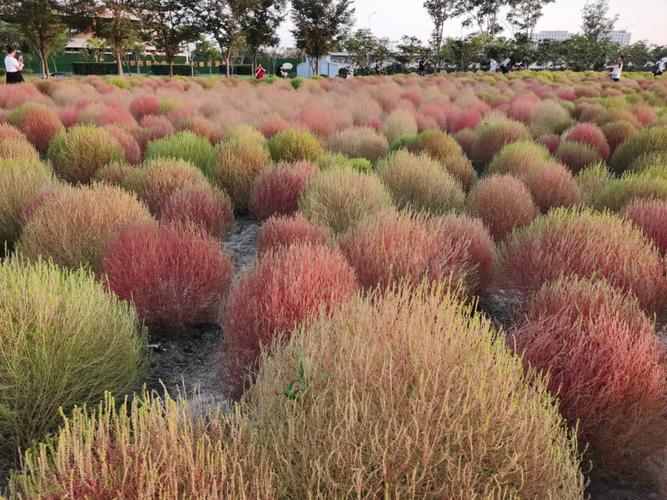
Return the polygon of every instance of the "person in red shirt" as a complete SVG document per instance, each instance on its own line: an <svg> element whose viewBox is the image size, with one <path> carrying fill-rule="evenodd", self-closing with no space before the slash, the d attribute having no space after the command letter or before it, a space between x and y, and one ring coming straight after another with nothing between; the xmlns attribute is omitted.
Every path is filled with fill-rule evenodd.
<svg viewBox="0 0 667 500"><path fill-rule="evenodd" d="M256 79L260 80L263 79L263 78L265 74L265 69L261 66L263 65L259 64L256 69L255 73Z"/></svg>

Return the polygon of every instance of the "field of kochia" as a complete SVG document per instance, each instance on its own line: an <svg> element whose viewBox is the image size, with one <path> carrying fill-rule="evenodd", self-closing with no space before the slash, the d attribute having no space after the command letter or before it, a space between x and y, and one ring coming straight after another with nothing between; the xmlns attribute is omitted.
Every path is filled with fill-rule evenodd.
<svg viewBox="0 0 667 500"><path fill-rule="evenodd" d="M0 426L0 493L10 498L582 498L600 483L667 498L667 344L664 340L667 297L667 80L637 73L616 83L599 73L520 73L507 75L465 74L258 82L235 79L86 77L0 86ZM188 335L202 325L217 332L216 363L223 408L196 395L143 391L152 354L149 344ZM241 270L224 244L240 219L259 225L255 260Z"/></svg>

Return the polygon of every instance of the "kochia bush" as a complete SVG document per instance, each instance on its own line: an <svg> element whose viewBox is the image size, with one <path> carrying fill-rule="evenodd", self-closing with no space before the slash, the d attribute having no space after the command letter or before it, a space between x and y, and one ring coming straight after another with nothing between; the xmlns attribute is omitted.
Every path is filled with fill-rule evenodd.
<svg viewBox="0 0 667 500"><path fill-rule="evenodd" d="M178 188L169 198L161 211L160 222L183 227L194 227L216 238L222 238L231 230L234 220L232 205L228 196L222 191L205 183Z"/></svg>
<svg viewBox="0 0 667 500"><path fill-rule="evenodd" d="M294 162L302 160L315 161L324 153L324 149L319 139L309 132L301 132L291 128L288 128L274 135L268 142L268 146L272 157L275 162L285 161L288 162Z"/></svg>
<svg viewBox="0 0 667 500"><path fill-rule="evenodd" d="M53 110L40 103L32 102L27 102L11 111L8 117L8 122L12 125L16 126L26 137L42 154L46 152L53 137L64 128L57 114Z"/></svg>
<svg viewBox="0 0 667 500"><path fill-rule="evenodd" d="M257 250L259 254L276 251L283 247L287 247L295 244L328 245L333 243L333 233L329 227L323 224L310 221L301 214L297 213L291 216L273 216L267 219L260 227L257 238Z"/></svg>
<svg viewBox="0 0 667 500"><path fill-rule="evenodd" d="M155 140L147 144L145 152L145 160L150 160L160 158L180 159L191 162L205 174L210 174L213 165L215 161L216 155L215 149L208 140L189 131L180 131L170 136L160 139Z"/></svg>
<svg viewBox="0 0 667 500"><path fill-rule="evenodd" d="M667 254L667 202L663 200L644 200L638 199L626 205L622 213L625 218L631 220L635 225L643 230L653 241L663 255Z"/></svg>

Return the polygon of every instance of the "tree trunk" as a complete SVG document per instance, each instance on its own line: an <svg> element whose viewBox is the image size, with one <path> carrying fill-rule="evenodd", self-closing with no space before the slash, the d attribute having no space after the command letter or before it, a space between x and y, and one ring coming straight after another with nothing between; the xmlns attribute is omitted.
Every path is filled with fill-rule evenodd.
<svg viewBox="0 0 667 500"><path fill-rule="evenodd" d="M228 48L225 54L226 74L227 78L231 77L231 70L230 66L231 60L231 52L232 54L231 47L229 48Z"/></svg>
<svg viewBox="0 0 667 500"><path fill-rule="evenodd" d="M251 65L252 67L252 72L254 76L255 72L257 66L258 54L258 50L253 50L252 61Z"/></svg>
<svg viewBox="0 0 667 500"><path fill-rule="evenodd" d="M40 61L40 67L41 75L43 79L49 79L48 62L48 54L43 46L37 49L38 54Z"/></svg>
<svg viewBox="0 0 667 500"><path fill-rule="evenodd" d="M170 56L168 59L168 65L169 69L168 74L169 72L169 76L171 79L174 75L173 70L174 63L173 60L173 56Z"/></svg>
<svg viewBox="0 0 667 500"><path fill-rule="evenodd" d="M118 50L115 51L115 56L117 68L117 74L122 76L123 74L123 68L122 63L121 52Z"/></svg>

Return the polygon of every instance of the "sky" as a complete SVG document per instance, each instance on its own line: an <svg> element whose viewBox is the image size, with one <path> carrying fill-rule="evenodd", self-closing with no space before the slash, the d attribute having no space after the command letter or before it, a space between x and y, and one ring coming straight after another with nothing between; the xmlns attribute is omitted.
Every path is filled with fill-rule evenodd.
<svg viewBox="0 0 667 500"><path fill-rule="evenodd" d="M355 28L370 28L376 36L385 37L395 40L406 34L417 36L427 42L432 28L431 22L423 6L423 0L355 0L356 20ZM623 29L632 33L632 42L643 40L660 45L667 45L667 0L609 0L610 14L619 14L619 19L616 24L616 29ZM581 25L581 12L585 0L557 0L544 8L544 14L538 23L537 30L564 30L577 33ZM458 19L446 22L445 36L459 37L467 33ZM289 19L280 27L281 47L292 47L294 42L290 32L292 25Z"/></svg>

